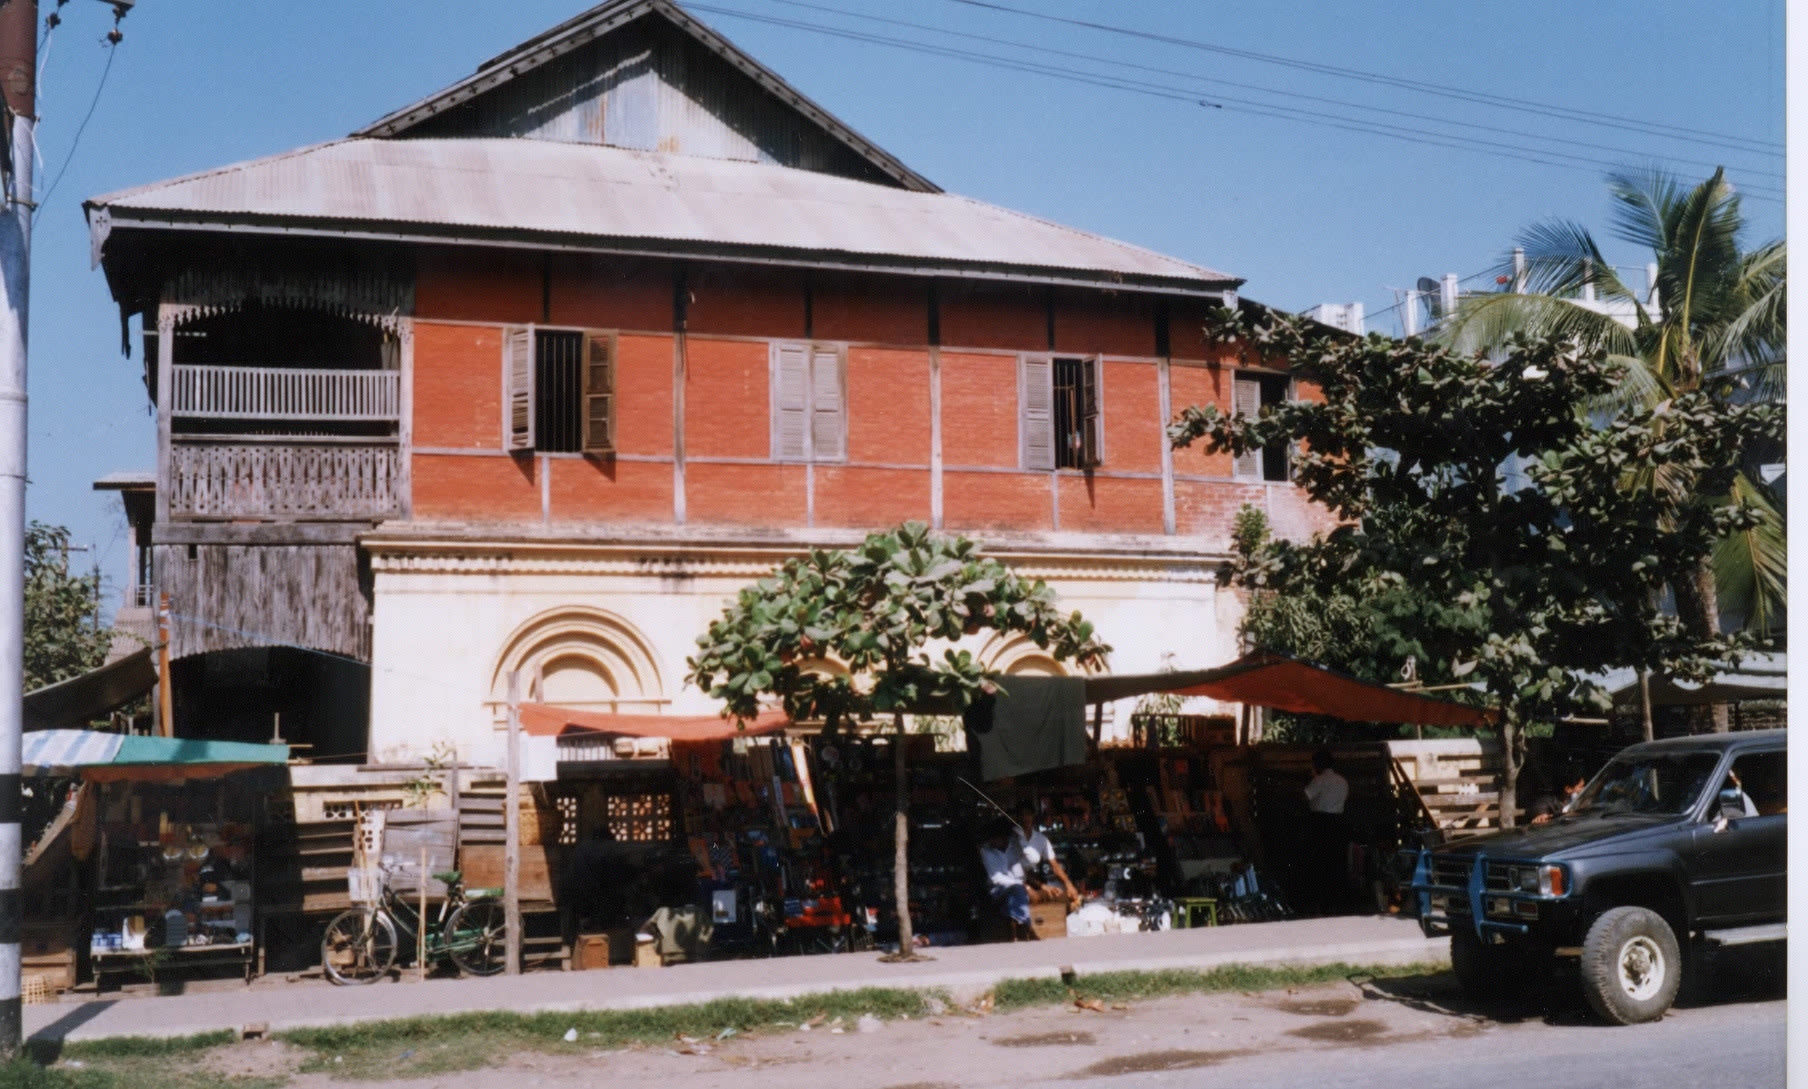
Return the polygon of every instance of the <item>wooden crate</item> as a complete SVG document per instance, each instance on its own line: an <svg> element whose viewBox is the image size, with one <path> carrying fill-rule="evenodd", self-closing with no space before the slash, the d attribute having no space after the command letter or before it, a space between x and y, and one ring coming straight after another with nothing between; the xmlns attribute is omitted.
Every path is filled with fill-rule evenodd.
<svg viewBox="0 0 1808 1089"><path fill-rule="evenodd" d="M1068 905L1064 902L1047 904L1036 904L1031 906L1031 922L1032 928L1039 939L1063 938L1067 936L1067 923Z"/></svg>
<svg viewBox="0 0 1808 1089"><path fill-rule="evenodd" d="M504 846L500 844L465 844L459 853L465 888L502 888L505 882L504 863ZM518 896L523 902L534 901L550 902L554 899L553 887L556 870L547 850L537 845L522 848L520 858Z"/></svg>
<svg viewBox="0 0 1808 1089"><path fill-rule="evenodd" d="M579 935L573 949L571 964L572 970L591 970L630 965L634 962L635 932L630 928L620 928L600 933Z"/></svg>

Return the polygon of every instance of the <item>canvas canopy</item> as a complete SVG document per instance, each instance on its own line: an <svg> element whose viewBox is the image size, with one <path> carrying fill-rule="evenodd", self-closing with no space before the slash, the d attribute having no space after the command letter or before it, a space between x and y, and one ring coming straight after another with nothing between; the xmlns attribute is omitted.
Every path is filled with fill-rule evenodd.
<svg viewBox="0 0 1808 1089"><path fill-rule="evenodd" d="M146 647L81 675L28 692L23 699L24 720L32 729L41 730L81 726L131 702L150 690L157 680L152 648Z"/></svg>
<svg viewBox="0 0 1808 1089"><path fill-rule="evenodd" d="M289 752L287 745L137 736L82 730L34 730L22 734L22 770L24 774L79 777L87 781L144 781L171 782L194 778L209 778L255 767L286 764Z"/></svg>
<svg viewBox="0 0 1808 1089"><path fill-rule="evenodd" d="M781 710L765 711L752 720L739 721L715 716L637 715L575 710L534 702L520 704L522 730L529 735L555 737L572 733L604 733L644 737L660 737L682 741L702 741L721 740L774 733L790 725L790 718Z"/></svg>

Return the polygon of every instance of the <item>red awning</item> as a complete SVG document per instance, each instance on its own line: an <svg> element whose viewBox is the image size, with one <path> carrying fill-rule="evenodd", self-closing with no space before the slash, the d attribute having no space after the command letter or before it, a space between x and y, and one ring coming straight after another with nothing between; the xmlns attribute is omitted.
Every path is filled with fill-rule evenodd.
<svg viewBox="0 0 1808 1089"><path fill-rule="evenodd" d="M774 733L791 724L783 710L767 710L751 720L738 720L714 716L639 715L573 710L530 701L520 705L521 728L528 734L554 737L571 733L603 733L644 737L662 737L679 741L713 741Z"/></svg>
<svg viewBox="0 0 1808 1089"><path fill-rule="evenodd" d="M1087 702L1102 702L1160 692L1206 697L1300 713L1321 714L1352 721L1464 727L1487 726L1495 720L1496 712L1360 681L1346 675L1281 655L1257 651L1217 669L1168 673L1087 678Z"/></svg>

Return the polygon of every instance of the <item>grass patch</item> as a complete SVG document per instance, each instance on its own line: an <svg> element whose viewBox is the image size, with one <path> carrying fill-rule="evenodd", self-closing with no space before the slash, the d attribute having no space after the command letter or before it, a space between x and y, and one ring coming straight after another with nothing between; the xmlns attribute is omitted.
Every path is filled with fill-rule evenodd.
<svg viewBox="0 0 1808 1089"><path fill-rule="evenodd" d="M1075 997L1111 1002L1126 1002L1186 994L1266 990L1326 984L1358 976L1370 978L1394 978L1435 973L1444 970L1442 965L1427 964L1363 966L1335 963L1326 965L1266 967L1235 964L1213 969L1109 972L1077 977L1072 986L1057 979L1023 979L1002 981L994 990L995 1008L1001 1012L1038 1006L1065 1004Z"/></svg>
<svg viewBox="0 0 1808 1089"><path fill-rule="evenodd" d="M65 1059L91 1060L117 1058L164 1057L196 1054L214 1047L236 1042L237 1035L229 1029L184 1036L166 1038L133 1036L104 1038L90 1041L73 1041L63 1044L60 1055Z"/></svg>
<svg viewBox="0 0 1808 1089"><path fill-rule="evenodd" d="M61 1065L46 1067L23 1057L0 1066L0 1089L194 1089L200 1085L211 1089L280 1089L288 1083L287 1077L269 1078L223 1077L190 1062L171 1061L167 1053L161 1056L141 1053L117 1055L97 1060L75 1060L80 1066Z"/></svg>
<svg viewBox="0 0 1808 1089"><path fill-rule="evenodd" d="M926 1015L933 993L889 988L869 988L851 991L836 991L790 1000L723 999L701 1004L634 1010L557 1012L525 1014L497 1011L293 1030L277 1034L282 1041L314 1052L302 1065L303 1073L322 1072L341 1078L364 1079L423 1076L484 1067L518 1051L584 1055L596 1050L638 1045L672 1046L679 1035L709 1042L729 1028L740 1034L780 1024L794 1025L819 1016L830 1022L838 1017L850 1023L865 1013L885 1018ZM568 1043L563 1036L575 1028L578 1039Z"/></svg>

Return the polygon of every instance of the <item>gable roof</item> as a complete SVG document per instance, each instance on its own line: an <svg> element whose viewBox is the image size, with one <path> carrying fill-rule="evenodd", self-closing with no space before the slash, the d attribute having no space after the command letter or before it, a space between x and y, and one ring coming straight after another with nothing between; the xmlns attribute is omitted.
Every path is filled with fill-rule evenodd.
<svg viewBox="0 0 1808 1089"><path fill-rule="evenodd" d="M642 18L658 19L683 33L801 116L801 120L858 156L895 185L922 192L941 192L934 184L867 139L670 0L611 0L482 64L475 74L418 102L394 112L351 134L355 137L404 137L430 120L492 92L550 62L590 45Z"/></svg>
<svg viewBox="0 0 1808 1089"><path fill-rule="evenodd" d="M85 203L97 255L114 229L177 229L477 243L730 260L1207 294L1235 288L1238 278L1132 245L954 194L915 191L783 166L549 141L497 138L357 139L353 138L97 197Z"/></svg>

